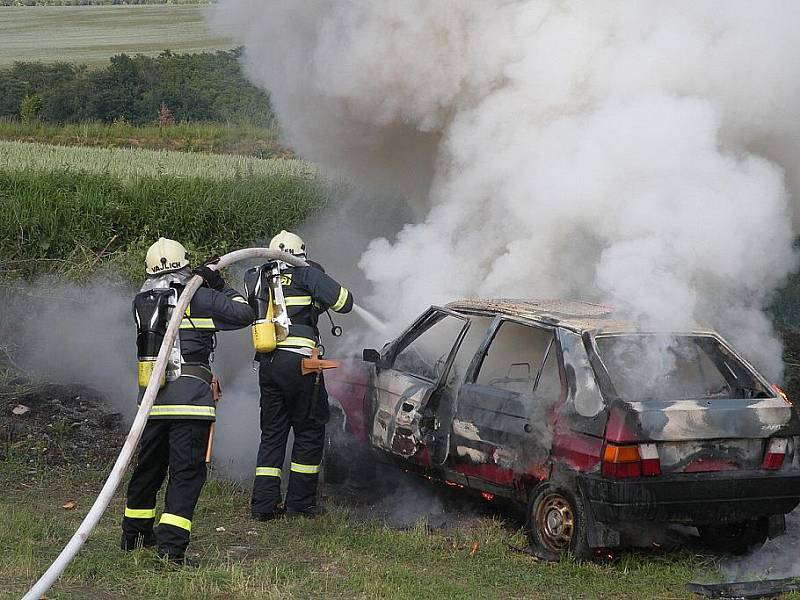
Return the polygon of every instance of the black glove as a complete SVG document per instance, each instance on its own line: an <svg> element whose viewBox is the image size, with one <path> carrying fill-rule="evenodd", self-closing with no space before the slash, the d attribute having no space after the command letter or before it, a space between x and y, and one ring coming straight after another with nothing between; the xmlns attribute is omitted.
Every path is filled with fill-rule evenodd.
<svg viewBox="0 0 800 600"><path fill-rule="evenodd" d="M193 270L193 274L201 276L207 286L217 291L222 291L225 287L225 282L221 275L218 271L210 269L207 265L202 265Z"/></svg>

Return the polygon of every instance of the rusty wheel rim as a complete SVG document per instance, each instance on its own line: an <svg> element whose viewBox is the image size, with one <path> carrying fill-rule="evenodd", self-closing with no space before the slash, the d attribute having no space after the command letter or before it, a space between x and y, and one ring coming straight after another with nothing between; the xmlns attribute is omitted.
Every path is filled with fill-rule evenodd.
<svg viewBox="0 0 800 600"><path fill-rule="evenodd" d="M559 553L569 549L574 533L574 516L572 508L568 501L562 496L556 493L545 496L538 504L534 517L534 523L537 530L539 540L547 549Z"/></svg>

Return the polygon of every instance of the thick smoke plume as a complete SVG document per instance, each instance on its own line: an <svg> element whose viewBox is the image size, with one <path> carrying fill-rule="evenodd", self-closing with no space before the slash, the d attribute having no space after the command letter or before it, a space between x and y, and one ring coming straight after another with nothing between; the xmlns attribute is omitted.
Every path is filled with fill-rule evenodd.
<svg viewBox="0 0 800 600"><path fill-rule="evenodd" d="M371 240L359 263L372 288L367 305L400 325L431 302L444 302L459 296L575 297L611 302L653 328L689 328L698 320L718 328L773 378L781 377L780 346L762 309L795 264L789 191L800 187L800 170L795 170L800 103L800 80L791 74L799 49L800 6L790 0L753 3L745 0L642 2L411 0L404 2L223 0L213 20L246 47L246 67L251 78L269 91L287 139L302 155L374 188L406 195L417 217L394 234Z"/></svg>

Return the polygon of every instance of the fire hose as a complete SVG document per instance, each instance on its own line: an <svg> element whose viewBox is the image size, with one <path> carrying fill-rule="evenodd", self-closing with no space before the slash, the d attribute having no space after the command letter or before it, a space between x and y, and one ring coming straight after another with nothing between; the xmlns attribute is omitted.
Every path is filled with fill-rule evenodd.
<svg viewBox="0 0 800 600"><path fill-rule="evenodd" d="M22 600L39 600L52 586L77 554L99 521L109 504L124 475L140 439L159 389L160 377L164 374L170 349L178 332L181 320L194 294L204 281L200 276L195 275L188 282L171 317L150 378L128 435L106 481L91 508L72 537L52 564L35 584L31 587ZM235 251L222 256L216 264L208 265L212 269L220 269L242 260L257 258L263 258L269 260L280 260L294 266L307 266L305 261L281 251L271 250L264 248L249 248Z"/></svg>

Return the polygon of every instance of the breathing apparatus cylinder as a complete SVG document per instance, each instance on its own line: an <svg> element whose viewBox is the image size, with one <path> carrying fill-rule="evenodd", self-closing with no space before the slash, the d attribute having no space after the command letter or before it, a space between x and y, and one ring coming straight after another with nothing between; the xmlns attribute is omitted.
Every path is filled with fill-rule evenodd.
<svg viewBox="0 0 800 600"><path fill-rule="evenodd" d="M256 312L257 316L251 328L253 346L257 352L264 353L270 352L276 349L277 345L276 327L273 321L274 315L273 303L269 290L267 290L266 299L257 299L257 304L261 310Z"/></svg>
<svg viewBox="0 0 800 600"><path fill-rule="evenodd" d="M285 340L288 336L289 321L282 290L280 279L280 269L277 262L272 262L247 271L245 275L245 287L249 304L254 309L256 317L251 330L253 345L256 351L260 353L267 353L275 350L279 341Z"/></svg>
<svg viewBox="0 0 800 600"><path fill-rule="evenodd" d="M165 289L153 289L138 293L134 299L134 314L137 325L137 339L138 383L141 388L146 388L154 367L159 350L164 339L169 321L177 304L178 292L174 287ZM173 380L180 376L180 356L179 339L176 335L176 342L173 346L165 373L161 377L158 387L163 387L167 380ZM177 367L175 361L177 350ZM177 377L175 372L177 368Z"/></svg>

